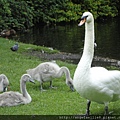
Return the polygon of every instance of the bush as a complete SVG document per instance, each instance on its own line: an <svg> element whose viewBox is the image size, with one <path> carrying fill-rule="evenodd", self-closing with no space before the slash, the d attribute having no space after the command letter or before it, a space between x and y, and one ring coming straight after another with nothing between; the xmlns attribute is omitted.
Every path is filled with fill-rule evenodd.
<svg viewBox="0 0 120 120"><path fill-rule="evenodd" d="M29 27L33 26L33 13L31 7L29 6L28 5L25 1L21 1L9 0L1 0L0 6L3 6L0 8L0 12L2 13L0 17L0 25L1 23L0 29L6 29L13 28L18 29L31 28Z"/></svg>
<svg viewBox="0 0 120 120"><path fill-rule="evenodd" d="M34 24L42 22L43 23L53 23L68 22L75 21L79 19L80 19L81 15L84 11L89 11L93 13L95 18L95 19L103 17L114 17L118 15L118 11L120 7L119 4L119 0L114 1L114 0L71 0L26 0L17 1L19 0L0 0L0 7L1 5L0 12L0 29L12 28L19 29L27 29L33 26Z"/></svg>

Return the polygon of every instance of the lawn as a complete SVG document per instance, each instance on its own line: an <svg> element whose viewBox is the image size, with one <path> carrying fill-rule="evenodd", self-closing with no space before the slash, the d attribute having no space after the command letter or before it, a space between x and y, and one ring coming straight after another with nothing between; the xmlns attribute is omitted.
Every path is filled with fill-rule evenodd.
<svg viewBox="0 0 120 120"><path fill-rule="evenodd" d="M49 86L49 82L44 83L44 88L48 90L44 92L40 92L39 87L39 82L35 80L35 84L29 83L27 83L27 89L32 98L32 102L26 105L21 105L13 107L0 107L0 115L73 115L84 114L86 110L86 99L82 98L77 92L72 92L65 83L65 76L53 80L53 85L57 87L57 89L50 89ZM0 74L4 73L8 78L10 82L10 90L13 91L18 91L20 92L19 81L22 74L26 73L26 70L30 68L34 68L35 67L42 62L45 62L35 57L27 56L27 55L23 53L26 52L31 49L39 50L43 49L47 51L48 52L57 52L57 50L53 51L51 51L46 48L29 44L19 43L19 48L17 52L14 52L10 50L10 46L14 45L15 41L11 40L7 40L2 38L0 38ZM91 114L99 115L103 115L104 111L104 105L98 104L94 102L92 102L91 107ZM118 102L110 103L109 107L109 111L114 111L112 115L119 115L120 107L120 101L116 101ZM76 65L65 62L59 61L60 60L56 61L59 66L65 66L69 68L70 70L71 76L73 79L74 72L76 68Z"/></svg>

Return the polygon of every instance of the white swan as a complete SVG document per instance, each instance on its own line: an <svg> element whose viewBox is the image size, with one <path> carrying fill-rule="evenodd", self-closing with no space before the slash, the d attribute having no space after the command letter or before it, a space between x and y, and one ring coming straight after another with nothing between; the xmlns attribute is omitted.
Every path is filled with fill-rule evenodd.
<svg viewBox="0 0 120 120"><path fill-rule="evenodd" d="M52 85L52 79L54 78L58 78L62 76L63 74L64 73L66 77L66 83L70 88L72 91L74 90L72 82L72 78L70 77L70 73L68 68L66 67L61 67L61 68L54 62L45 62L40 64L35 68L26 70L28 74L30 74L32 78L33 78L39 81L40 83L40 90L44 91L43 90L43 86L42 88L43 81L44 82L50 81L50 87L53 88Z"/></svg>
<svg viewBox="0 0 120 120"><path fill-rule="evenodd" d="M20 82L20 85L21 93L17 92L9 91L10 92L5 92L1 94L0 95L0 106L14 106L22 104L26 104L30 103L32 99L30 95L28 93L26 89L26 82L29 81L34 83L34 82L30 75L29 74L26 74L22 75Z"/></svg>
<svg viewBox="0 0 120 120"><path fill-rule="evenodd" d="M7 91L7 86L9 85L9 81L6 75L4 74L0 74L0 92L4 92Z"/></svg>
<svg viewBox="0 0 120 120"><path fill-rule="evenodd" d="M80 27L85 21L85 41L83 54L81 59L77 66L76 70L74 74L73 83L74 87L78 93L80 93L81 96L87 99L88 99L87 109L86 114L89 115L89 110L91 101L92 101L106 105L105 106L105 114L108 114L108 104L111 102L113 102L120 99L120 71L115 70L111 71L109 71L106 69L102 67L92 67L91 69L91 64L93 59L94 51L94 20L93 15L89 12L84 12L80 22L79 25Z"/></svg>

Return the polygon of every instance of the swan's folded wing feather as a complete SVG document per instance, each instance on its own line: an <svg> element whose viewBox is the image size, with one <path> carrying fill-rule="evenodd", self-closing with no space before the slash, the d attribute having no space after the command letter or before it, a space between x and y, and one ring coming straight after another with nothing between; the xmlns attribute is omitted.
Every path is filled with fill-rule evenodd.
<svg viewBox="0 0 120 120"><path fill-rule="evenodd" d="M109 88L113 90L115 94L120 94L120 71L115 70L113 71L108 71L108 74L107 75L109 76L107 80L108 80L107 85L108 83Z"/></svg>
<svg viewBox="0 0 120 120"><path fill-rule="evenodd" d="M50 63L46 62L48 63L44 63L44 67L43 65L41 71L40 69L41 73L42 79L46 81L49 80L50 80L55 77L56 77L57 72L60 70L59 66L55 63L48 62Z"/></svg>
<svg viewBox="0 0 120 120"><path fill-rule="evenodd" d="M2 94L0 94L0 106L13 106L21 104L24 104L23 98L22 94L21 94L18 92L8 91L10 92L6 92Z"/></svg>
<svg viewBox="0 0 120 120"><path fill-rule="evenodd" d="M94 81L92 81L96 86L97 84L98 90L100 88L101 89L106 88L113 91L114 94L120 94L120 71L115 70L109 71L107 69L100 67L96 68L91 69L91 74L93 78L92 80ZM99 68L101 69L98 69Z"/></svg>

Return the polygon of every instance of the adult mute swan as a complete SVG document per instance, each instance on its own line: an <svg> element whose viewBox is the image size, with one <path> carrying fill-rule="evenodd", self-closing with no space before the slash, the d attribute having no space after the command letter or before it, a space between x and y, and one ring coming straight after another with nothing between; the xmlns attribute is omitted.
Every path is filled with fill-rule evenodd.
<svg viewBox="0 0 120 120"><path fill-rule="evenodd" d="M64 73L66 77L66 83L70 88L73 92L74 90L72 82L72 78L70 77L70 73L68 68L63 66L63 67L60 68L55 62L45 62L40 64L35 68L26 70L28 74L30 74L32 78L33 78L39 81L40 83L40 90L43 91L43 87L42 86L43 82L51 81L50 82L50 87L53 88L52 83L52 79L55 78L60 78L63 74Z"/></svg>
<svg viewBox="0 0 120 120"><path fill-rule="evenodd" d="M9 85L9 81L6 75L2 74L0 74L0 92L4 92L7 91L7 86Z"/></svg>
<svg viewBox="0 0 120 120"><path fill-rule="evenodd" d="M108 114L108 106L110 102L112 102L116 101L120 99L120 71L115 70L109 71L106 69L102 67L91 67L92 59L93 61L94 51L94 20L93 15L89 12L85 12L81 18L81 21L78 26L80 26L85 23L85 38L84 49L83 54L80 61L79 62L75 71L73 79L73 83L74 87L79 94L83 97L87 99L88 99L87 109L86 111L86 115L89 115L90 109L89 111L91 101L106 105L105 106L105 114Z"/></svg>
<svg viewBox="0 0 120 120"><path fill-rule="evenodd" d="M17 92L9 91L10 92L5 92L1 94L0 95L0 106L16 106L22 104L26 104L30 103L32 99L30 95L28 93L26 89L26 82L29 81L34 83L34 81L29 74L25 74L23 75L22 76L20 81L20 85L21 93Z"/></svg>

